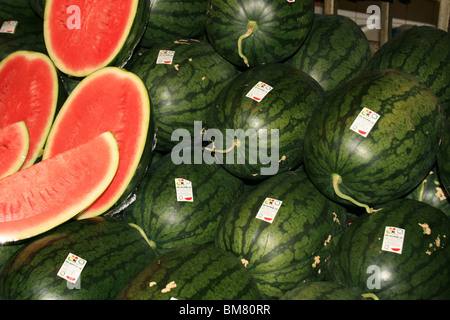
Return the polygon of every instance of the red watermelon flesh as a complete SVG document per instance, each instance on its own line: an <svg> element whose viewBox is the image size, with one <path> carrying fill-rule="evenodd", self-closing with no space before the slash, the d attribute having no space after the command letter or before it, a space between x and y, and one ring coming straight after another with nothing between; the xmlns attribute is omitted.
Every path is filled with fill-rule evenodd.
<svg viewBox="0 0 450 320"><path fill-rule="evenodd" d="M47 231L72 218L86 208L101 195L113 179L119 163L119 155L117 143L113 135L109 132L105 132L90 141L75 148L40 162L28 168L17 172L0 180L0 243L25 239Z"/></svg>
<svg viewBox="0 0 450 320"><path fill-rule="evenodd" d="M65 0L47 0L44 15L44 40L50 57L54 62L58 69L67 74L79 77L83 77L101 68L111 64L121 51L123 47L126 47L133 37L139 37L143 34L133 35L133 23L140 23L143 7L140 6L138 11L139 0L123 0L119 1L103 0L96 1L86 0L71 1Z"/></svg>
<svg viewBox="0 0 450 320"><path fill-rule="evenodd" d="M82 80L74 89L58 113L50 132L44 153L43 158L48 158L84 143L104 131L112 131L119 145L120 161L118 170L112 182L105 192L87 209L77 218L87 218L100 215L104 213L117 202L130 182L138 166L146 144L150 121L150 99L146 88L139 77L132 73L116 67L107 67L93 73Z"/></svg>
<svg viewBox="0 0 450 320"><path fill-rule="evenodd" d="M0 129L0 179L16 172L22 167L28 153L29 145L29 136L25 121L20 121L7 126Z"/></svg>
<svg viewBox="0 0 450 320"><path fill-rule="evenodd" d="M29 134L29 151L22 167L25 168L31 166L41 154L46 139L51 127L56 111L58 99L58 80L56 70L50 59L45 55L41 53L26 51L16 51L8 56L0 62L0 127L4 127L20 121L24 121L27 127Z"/></svg>

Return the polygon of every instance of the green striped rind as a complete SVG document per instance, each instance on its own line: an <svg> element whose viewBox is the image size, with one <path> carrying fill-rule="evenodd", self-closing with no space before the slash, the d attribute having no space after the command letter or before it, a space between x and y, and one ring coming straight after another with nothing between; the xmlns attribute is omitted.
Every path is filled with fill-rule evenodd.
<svg viewBox="0 0 450 320"><path fill-rule="evenodd" d="M449 218L439 210L425 203L416 200L406 199L398 199L384 205L382 210L369 214L365 214L354 221L344 232L331 256L328 270L327 279L353 288L360 293L373 293L381 300L414 300L449 299L450 275L450 248L449 244L450 224ZM382 251L382 244L385 227L395 227L405 229L402 254ZM425 224L429 225L430 233L428 233Z"/></svg>
<svg viewBox="0 0 450 320"><path fill-rule="evenodd" d="M140 45L150 48L160 43L181 38L199 38L205 34L205 21L207 4L207 0L189 0L185 1L173 0L158 0L156 1L151 1L150 13L145 32L141 40Z"/></svg>
<svg viewBox="0 0 450 320"><path fill-rule="evenodd" d="M28 6L28 2L23 0L21 1L8 1L2 0L0 3L0 27L4 21L18 21L14 34L4 33L0 33L0 61L10 54L16 51L23 50L46 53L46 49L44 41L42 20L36 16L32 10Z"/></svg>
<svg viewBox="0 0 450 320"><path fill-rule="evenodd" d="M390 68L397 69L408 73L416 77L431 89L440 100L447 113L450 113L450 37L449 33L434 27L428 26L416 26L402 33L385 44L376 52L369 63L369 70Z"/></svg>
<svg viewBox="0 0 450 320"><path fill-rule="evenodd" d="M209 40L215 49L224 57L237 66L246 66L238 51L238 38L247 32L249 21L256 21L257 25L256 30L248 37L242 40L242 54L247 57L250 68L262 64L280 62L288 57L298 50L305 40L310 30L314 17L314 2L309 0L290 3L285 0L246 1L236 0L227 1L221 0L208 0L208 10L206 16L206 32Z"/></svg>
<svg viewBox="0 0 450 320"><path fill-rule="evenodd" d="M114 298L123 286L142 268L156 257L155 253L137 230L125 223L103 216L84 220L68 222L40 236L20 249L8 261L0 273L0 299L15 300L35 300L39 299L76 300L102 300ZM79 288L68 285L67 281L56 275L69 253L75 254L87 261L80 278Z"/></svg>
<svg viewBox="0 0 450 320"><path fill-rule="evenodd" d="M44 13L46 0L28 0L29 5L30 7L36 15L42 19L44 18Z"/></svg>
<svg viewBox="0 0 450 320"><path fill-rule="evenodd" d="M437 164L438 170L438 174L443 187L446 192L448 198L450 196L450 115L448 115L447 119L444 133L438 154Z"/></svg>
<svg viewBox="0 0 450 320"><path fill-rule="evenodd" d="M341 192L364 204L380 204L406 195L423 180L435 164L439 141L442 133L445 115L435 95L424 85L408 74L393 70L377 70L356 78L328 96L322 105L316 109L310 121L305 138L304 162L306 171L314 184L330 198L348 205L350 202L337 196L333 188L332 175L339 174L342 178L342 183L338 185ZM381 115L366 138L349 129L364 106Z"/></svg>
<svg viewBox="0 0 450 320"><path fill-rule="evenodd" d="M324 89L327 94L337 87L362 74L364 71L371 56L370 44L361 28L351 19L345 16L337 15L321 15L315 15L312 28L305 42L301 47L287 62L287 63L312 76Z"/></svg>
<svg viewBox="0 0 450 320"><path fill-rule="evenodd" d="M25 245L26 241L21 241L19 242L11 242L1 243L0 246L0 274L3 267L11 256L13 256L15 252L16 252L22 247Z"/></svg>
<svg viewBox="0 0 450 320"><path fill-rule="evenodd" d="M427 176L413 191L408 194L405 198L409 199L413 199L424 202L433 206L439 209L445 213L450 218L450 201L446 192L443 187L442 183L439 178L436 168L434 167Z"/></svg>
<svg viewBox="0 0 450 320"><path fill-rule="evenodd" d="M243 183L237 178L228 173L217 164L174 164L169 153L151 167L136 191L136 200L124 212L123 216L126 221L140 226L150 240L156 244L156 250L160 253L186 245L198 245L213 242L218 225L231 203L243 193ZM178 202L175 184L176 177L192 181L193 202Z"/></svg>
<svg viewBox="0 0 450 320"><path fill-rule="evenodd" d="M222 156L223 167L233 174L243 179L250 180L262 180L272 175L296 168L303 163L303 143L307 125L315 109L320 105L324 98L324 91L317 82L308 75L286 64L269 64L249 69L239 74L226 88L222 89L209 112L207 124L208 129L218 129L222 134L225 140L221 141L215 136L215 148L220 149L230 149L235 139L241 144L223 155L216 153L218 157ZM259 102L247 97L247 93L261 80L274 88ZM262 159L260 152L266 145L269 152L265 152L269 160ZM260 134L258 130L265 130L266 138ZM278 145L275 134L272 130L278 130Z"/></svg>
<svg viewBox="0 0 450 320"><path fill-rule="evenodd" d="M204 245L202 246L187 246L176 249L159 256L140 271L123 289L116 299L125 300L168 300L172 298L179 300L255 300L260 298L260 294L252 277L239 260L232 253L219 249L212 245ZM165 292L166 286L170 284L177 286Z"/></svg>
<svg viewBox="0 0 450 320"><path fill-rule="evenodd" d="M157 131L157 151L169 152L178 142L171 140L172 132L177 129L183 128L194 134L194 121L204 121L208 111L219 91L232 79L238 74L236 68L216 53L208 42L190 39L171 41L160 44L143 53L141 57L137 58L129 70L139 76L147 86L154 107ZM157 64L156 61L160 50L169 50L176 51L171 64Z"/></svg>
<svg viewBox="0 0 450 320"><path fill-rule="evenodd" d="M262 182L243 196L235 201L226 214L217 231L216 244L219 248L232 252L241 259L245 259L248 263L247 268L255 279L262 294L266 298L278 298L287 291L294 288L304 281L313 281L323 278L327 259L331 248L335 241L335 237L346 227L346 213L344 208L331 201L321 194L312 184L302 170L286 172L270 178ZM267 197L282 201L282 205L272 223L256 218L259 210Z"/></svg>
<svg viewBox="0 0 450 320"><path fill-rule="evenodd" d="M318 281L314 282L310 282L304 283L293 289L287 292L280 297L280 300L316 300L320 301L325 300L363 300L362 295L350 288L337 283L338 282L324 281Z"/></svg>

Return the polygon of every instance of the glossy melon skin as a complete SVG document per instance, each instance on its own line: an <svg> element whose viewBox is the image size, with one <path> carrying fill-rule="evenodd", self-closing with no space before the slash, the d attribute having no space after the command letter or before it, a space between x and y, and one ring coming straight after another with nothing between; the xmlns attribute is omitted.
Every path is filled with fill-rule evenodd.
<svg viewBox="0 0 450 320"><path fill-rule="evenodd" d="M142 268L155 258L155 254L146 241L135 228L121 221L108 217L97 217L89 219L69 221L35 238L23 245L8 259L0 273L0 299L11 300L106 300L113 299L125 284ZM77 282L73 284L57 275L69 252L87 261Z"/></svg>
<svg viewBox="0 0 450 320"><path fill-rule="evenodd" d="M438 299L449 300L450 272L449 264L450 260L449 248L450 220L443 212L425 203L410 199L397 199L384 205L382 210L363 215L354 220L341 236L335 250L331 253L330 262L327 275L327 279L352 288L360 293L373 293L381 300L425 300ZM396 252L384 251L383 242L386 227L391 227L405 229L402 250Z"/></svg>
<svg viewBox="0 0 450 320"><path fill-rule="evenodd" d="M150 1L144 0L132 0L117 2L106 0L94 2L85 2L83 7L79 4L74 5L70 1L62 0L47 0L45 5L44 18L44 40L49 55L59 70L68 75L76 77L84 77L106 66L112 66L123 67L130 58L135 48L143 35L148 18Z"/></svg>
<svg viewBox="0 0 450 320"><path fill-rule="evenodd" d="M328 96L320 107L316 109L309 123L305 139L304 162L306 170L312 182L325 194L332 199L344 204L364 207L370 212L370 206L377 205L405 196L423 180L435 164L440 140L444 129L445 113L438 99L428 88L411 75L392 69L371 71L345 84ZM354 122L363 110L367 108L373 113L365 112L365 118L378 114L379 118L366 137L352 130Z"/></svg>
<svg viewBox="0 0 450 320"><path fill-rule="evenodd" d="M305 40L312 25L314 14L314 1L308 0L289 2L284 0L240 1L209 0L206 17L206 30L209 41L222 56L234 64L243 68L282 61L298 50ZM254 28L250 35L242 39L241 44L238 39L252 28Z"/></svg>

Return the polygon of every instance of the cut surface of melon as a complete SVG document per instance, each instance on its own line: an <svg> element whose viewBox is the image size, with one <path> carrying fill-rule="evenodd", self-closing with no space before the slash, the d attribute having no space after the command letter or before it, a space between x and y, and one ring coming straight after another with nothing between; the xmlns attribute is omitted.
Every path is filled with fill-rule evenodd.
<svg viewBox="0 0 450 320"><path fill-rule="evenodd" d="M27 156L29 148L29 137L28 130L24 121L20 121L7 126L0 129L0 179L16 172L21 168Z"/></svg>

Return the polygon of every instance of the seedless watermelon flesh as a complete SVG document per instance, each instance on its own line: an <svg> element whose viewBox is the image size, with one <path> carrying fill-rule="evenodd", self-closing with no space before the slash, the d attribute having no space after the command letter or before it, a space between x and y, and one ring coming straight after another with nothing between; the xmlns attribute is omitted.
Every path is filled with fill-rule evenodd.
<svg viewBox="0 0 450 320"><path fill-rule="evenodd" d="M46 47L50 57L54 62L58 69L69 75L83 77L107 65L122 66L127 61L144 32L149 13L148 6L149 0L123 0L119 1L105 0L94 1L88 0L69 1L65 0L47 0L44 15L44 38Z"/></svg>
<svg viewBox="0 0 450 320"><path fill-rule="evenodd" d="M59 88L56 70L49 57L41 53L26 51L16 51L8 56L0 62L0 128L7 126L20 121L24 121L27 127L29 134L29 148L27 156L22 166L22 169L30 166L35 163L41 153L55 116L58 100L58 92Z"/></svg>
<svg viewBox="0 0 450 320"><path fill-rule="evenodd" d="M119 161L119 155L117 143L111 132L105 132L88 142L68 151L42 161L24 170L19 171L0 180L0 243L25 239L43 233L72 218L86 208L100 196L111 182L117 170Z"/></svg>
<svg viewBox="0 0 450 320"><path fill-rule="evenodd" d="M16 172L21 168L28 153L29 145L29 135L24 121L20 121L0 129L0 179Z"/></svg>
<svg viewBox="0 0 450 320"><path fill-rule="evenodd" d="M118 170L112 182L105 192L77 218L87 218L100 215L104 213L118 202L135 176L138 169L141 174L146 165L141 159L148 161L148 152L143 152L151 140L146 137L151 134L151 112L150 99L146 88L141 79L131 72L115 67L107 67L93 73L82 80L71 93L58 113L49 135L43 155L43 159L49 158L88 141L102 132L111 131L117 140L121 157Z"/></svg>

